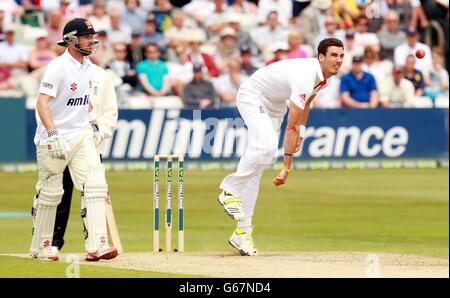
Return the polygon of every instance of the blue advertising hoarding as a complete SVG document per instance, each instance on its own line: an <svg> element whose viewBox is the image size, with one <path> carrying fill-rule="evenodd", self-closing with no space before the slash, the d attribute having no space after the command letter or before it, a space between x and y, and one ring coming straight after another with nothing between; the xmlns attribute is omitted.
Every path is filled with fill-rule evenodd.
<svg viewBox="0 0 450 298"><path fill-rule="evenodd" d="M344 109L322 110L317 109L310 112L310 116L302 149L295 155L305 159L340 159L363 158L448 158L448 109L382 109L366 110ZM236 108L217 109L195 110L186 109L178 110L120 110L118 123L112 138L107 142L104 157L110 160L143 160L152 159L155 154L184 154L188 160L236 160L244 153L247 142L247 130ZM35 128L34 111L28 111L28 123L27 154L28 160L35 160L35 151L33 140ZM279 156L283 155L283 132L279 141ZM285 120L280 131L284 132Z"/></svg>
<svg viewBox="0 0 450 298"><path fill-rule="evenodd" d="M25 100L21 98L0 98L0 132L2 136L2 146L0 146L0 162L12 162L25 160L29 155L26 151L27 148L26 143L28 137L27 130L27 123L26 116L28 115L25 106Z"/></svg>

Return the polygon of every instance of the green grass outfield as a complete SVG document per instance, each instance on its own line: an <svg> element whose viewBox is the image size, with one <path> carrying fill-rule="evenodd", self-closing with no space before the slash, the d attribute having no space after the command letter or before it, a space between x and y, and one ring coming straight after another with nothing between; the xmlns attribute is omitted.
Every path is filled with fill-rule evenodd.
<svg viewBox="0 0 450 298"><path fill-rule="evenodd" d="M449 198L448 169L436 169L392 169L293 171L290 175L288 184L278 188L272 186L271 181L277 171L267 171L264 175L254 218L254 237L259 251L296 251L301 252L318 251L329 252L336 251L401 253L443 258L449 258ZM227 241L234 227L234 222L226 216L217 202L218 186L222 178L230 172L208 171L185 171L185 233L186 251L230 251ZM152 177L150 172L109 172L107 177L116 218L124 248L128 252L150 252L152 248ZM0 212L26 212L30 211L37 173L0 173ZM0 217L0 253L28 253L31 238L31 217ZM41 262L5 257L0 257L0 277L11 276L65 276L62 272L54 274L51 268L65 267L65 264L53 264L45 270ZM75 191L65 244L63 252L83 252L82 227L79 211L79 194ZM81 266L87 276L169 277L163 274L104 268ZM164 194L161 191L161 206L165 205ZM176 196L176 185L174 185L174 199ZM174 209L174 220L177 213Z"/></svg>

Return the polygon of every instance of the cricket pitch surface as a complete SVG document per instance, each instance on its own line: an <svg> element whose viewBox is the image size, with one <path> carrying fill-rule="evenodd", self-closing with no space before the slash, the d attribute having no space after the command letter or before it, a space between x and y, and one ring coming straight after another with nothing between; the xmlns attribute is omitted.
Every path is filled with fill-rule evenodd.
<svg viewBox="0 0 450 298"><path fill-rule="evenodd" d="M80 264L87 265L170 273L197 275L210 277L247 278L290 278L301 277L328 278L351 277L359 278L370 277L392 277L397 278L409 277L413 278L420 277L449 277L449 259L444 259L402 254L345 252L264 252L257 256L246 257L230 252L194 252L172 253L160 252L158 253L125 253L110 261L91 262L81 261ZM64 261L69 254L62 254L60 260ZM14 256L27 257L29 255L22 255L14 254ZM82 260L83 254L76 254Z"/></svg>

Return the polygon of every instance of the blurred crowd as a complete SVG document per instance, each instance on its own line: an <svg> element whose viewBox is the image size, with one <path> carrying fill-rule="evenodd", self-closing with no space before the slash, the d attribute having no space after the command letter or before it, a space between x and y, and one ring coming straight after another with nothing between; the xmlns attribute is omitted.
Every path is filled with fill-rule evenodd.
<svg viewBox="0 0 450 298"><path fill-rule="evenodd" d="M62 38L62 31L66 22L75 17L84 17L91 22L98 33L96 38L102 42L98 50L90 59L107 70L116 87L119 108L185 107L201 109L234 106L239 85L260 67L284 59L315 57L318 43L324 38L333 37L341 39L345 46L345 58L339 74L329 81L329 86L315 99L314 106L320 108L435 107L449 107L448 47L448 0L181 0L44 0L0 0L0 97L27 97L32 104L47 63L64 52L65 48L55 43ZM424 59L418 59L413 55L419 48L425 51Z"/></svg>

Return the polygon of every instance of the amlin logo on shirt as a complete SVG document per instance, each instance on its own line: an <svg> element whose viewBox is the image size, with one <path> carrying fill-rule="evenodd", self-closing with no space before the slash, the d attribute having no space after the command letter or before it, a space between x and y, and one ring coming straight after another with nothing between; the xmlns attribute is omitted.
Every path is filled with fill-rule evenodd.
<svg viewBox="0 0 450 298"><path fill-rule="evenodd" d="M89 95L85 95L84 97L70 98L67 103L67 106L71 106L86 105L89 103Z"/></svg>

